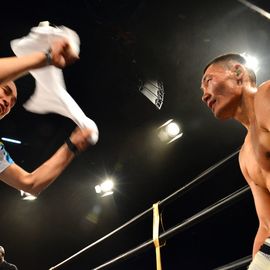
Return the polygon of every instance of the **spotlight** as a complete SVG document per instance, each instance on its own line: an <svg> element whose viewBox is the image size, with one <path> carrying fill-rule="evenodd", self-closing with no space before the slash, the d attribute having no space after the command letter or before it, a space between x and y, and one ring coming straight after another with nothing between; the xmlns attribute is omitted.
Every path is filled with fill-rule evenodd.
<svg viewBox="0 0 270 270"><path fill-rule="evenodd" d="M179 126L174 122L169 123L166 127L166 131L170 137L174 137L179 134L180 130Z"/></svg>
<svg viewBox="0 0 270 270"><path fill-rule="evenodd" d="M251 69L256 73L259 69L259 62L257 58L253 56L249 55L246 53L242 53L241 56L245 58L246 62L245 66Z"/></svg>
<svg viewBox="0 0 270 270"><path fill-rule="evenodd" d="M95 186L95 190L98 195L99 193L101 197L103 197L113 194L113 190L114 184L112 180L110 179L106 179L104 182L99 185L97 185Z"/></svg>
<svg viewBox="0 0 270 270"><path fill-rule="evenodd" d="M168 144L171 143L177 139L183 136L183 132L181 132L181 129L179 125L171 119L170 119L158 128L158 136L162 142L164 142Z"/></svg>

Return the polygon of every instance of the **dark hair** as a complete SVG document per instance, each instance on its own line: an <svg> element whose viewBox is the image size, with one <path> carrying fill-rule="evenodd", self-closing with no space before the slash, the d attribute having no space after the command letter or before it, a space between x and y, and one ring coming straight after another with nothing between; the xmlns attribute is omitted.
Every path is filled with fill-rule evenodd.
<svg viewBox="0 0 270 270"><path fill-rule="evenodd" d="M224 65L229 68L230 67L229 64L230 61L234 61L241 64L245 66L245 67L248 72L250 80L253 84L256 84L256 76L254 71L250 68L246 66L246 59L242 56L240 54L234 53L227 53L229 54L224 54L217 57L210 61L205 67L203 73L203 75L210 65L220 63L226 64Z"/></svg>
<svg viewBox="0 0 270 270"><path fill-rule="evenodd" d="M3 247L1 245L0 248L0 252L4 257L5 255L5 251Z"/></svg>

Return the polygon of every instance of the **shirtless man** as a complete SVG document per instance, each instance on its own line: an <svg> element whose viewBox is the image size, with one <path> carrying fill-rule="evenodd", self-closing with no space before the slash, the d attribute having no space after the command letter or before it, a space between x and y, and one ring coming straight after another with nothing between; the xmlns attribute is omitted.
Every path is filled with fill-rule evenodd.
<svg viewBox="0 0 270 270"><path fill-rule="evenodd" d="M34 171L29 173L13 162L9 155L6 151L3 144L0 142L0 180L15 188L32 194L37 195L53 182L74 158L76 153L85 150L89 145L88 139L92 131L88 129L81 129L77 128L71 135L67 142L63 144L51 158L45 162ZM56 41L51 45L51 49L46 52L38 52L28 55L20 57L9 57L0 59L0 120L7 115L15 104L17 96L17 91L13 80L25 74L30 70L44 67L50 64L63 69L67 65L72 63L78 58L71 49L69 44L66 40L62 39Z"/></svg>
<svg viewBox="0 0 270 270"><path fill-rule="evenodd" d="M202 100L206 103L216 118L223 120L232 118L239 122L246 128L247 132L244 142L239 155L239 161L241 170L252 192L259 221L259 227L254 241L253 250L253 260L248 269L270 269L270 167L270 81L265 82L258 87L256 85L256 77L253 71L246 66L245 58L237 54L227 54L218 57L213 60L206 66L201 83L201 88L203 92Z"/></svg>

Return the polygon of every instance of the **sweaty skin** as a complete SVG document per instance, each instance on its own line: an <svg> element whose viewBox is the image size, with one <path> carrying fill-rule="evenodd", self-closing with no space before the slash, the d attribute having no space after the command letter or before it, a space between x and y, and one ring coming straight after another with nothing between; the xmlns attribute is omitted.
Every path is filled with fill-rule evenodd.
<svg viewBox="0 0 270 270"><path fill-rule="evenodd" d="M246 128L247 133L239 155L239 161L241 170L252 192L259 221L259 227L254 241L253 250L253 256L256 254L266 238L270 236L270 116L270 80L257 87L250 80L246 68L242 65L236 62L232 62L230 69L219 63L215 63L209 66L205 72L201 84L201 88L203 92L202 99L212 111L215 117L221 120L224 120L232 118L241 123Z"/></svg>

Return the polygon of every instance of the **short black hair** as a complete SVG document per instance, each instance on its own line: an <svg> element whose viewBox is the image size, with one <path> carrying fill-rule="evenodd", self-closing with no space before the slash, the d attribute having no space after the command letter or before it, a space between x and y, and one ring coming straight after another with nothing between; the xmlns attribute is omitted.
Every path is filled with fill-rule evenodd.
<svg viewBox="0 0 270 270"><path fill-rule="evenodd" d="M3 246L0 246L0 252L4 257L5 255L5 251Z"/></svg>
<svg viewBox="0 0 270 270"><path fill-rule="evenodd" d="M254 70L246 66L247 62L244 56L241 55L236 53L228 53L219 56L211 60L205 67L203 71L203 75L211 64L223 63L226 65L227 65L229 61L234 61L243 65L244 65L248 72L249 76L251 82L256 85L256 76Z"/></svg>

